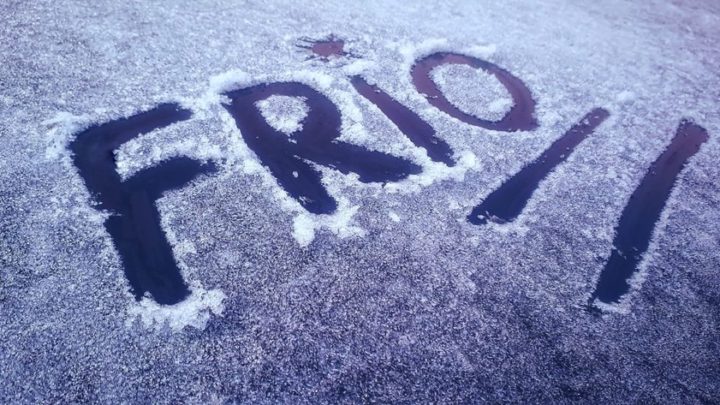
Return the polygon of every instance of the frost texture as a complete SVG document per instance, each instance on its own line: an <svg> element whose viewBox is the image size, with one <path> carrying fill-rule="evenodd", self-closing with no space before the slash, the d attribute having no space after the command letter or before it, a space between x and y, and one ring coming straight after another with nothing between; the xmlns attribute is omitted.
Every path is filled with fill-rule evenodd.
<svg viewBox="0 0 720 405"><path fill-rule="evenodd" d="M513 99L502 84L492 75L480 69L475 69L465 65L444 65L433 70L431 74L433 80L447 96L448 100L462 111L490 121L497 121L503 118L513 105Z"/></svg>
<svg viewBox="0 0 720 405"><path fill-rule="evenodd" d="M496 0L488 1L327 2L320 7L307 1L230 2L217 0L136 2L0 1L0 341L0 397L5 403L90 402L264 403L413 402L615 403L628 400L665 403L716 403L720 397L720 359L717 351L720 218L720 119L719 115L720 9L712 0L691 2L611 0L594 2ZM165 101L176 101L194 112L193 119L140 137L116 152L122 177L178 154L218 163L218 175L166 194L158 203L162 224L193 295L180 305L166 308L132 300L119 259L102 224L107 214L96 211L65 147L80 127L131 115ZM341 206L332 216L309 215L283 191L246 145L223 105L222 92L265 82L289 80L310 84L331 99L342 112L341 140L410 159L424 171L399 183L361 184L356 177L321 167L325 184ZM682 174L627 299L597 315L585 306L610 251L615 226L632 191L669 140L682 117L693 118L711 137ZM458 52L488 60L518 76L534 94L539 127L531 132L501 133L467 125L434 108L412 85L409 72L414 60L438 51ZM541 184L521 216L512 225L471 226L465 219L471 208L539 154L595 106L609 109L612 117ZM454 151L455 168L434 163L373 106L355 92L347 77L358 74L419 114ZM492 120L508 108L500 83L459 65L433 72L448 98L460 108ZM331 33L345 40L352 55L324 63L296 46L300 38L327 38Z"/></svg>
<svg viewBox="0 0 720 405"><path fill-rule="evenodd" d="M307 104L302 98L283 96L272 96L257 102L257 106L260 110L262 115L271 126L278 131L289 135L302 129L302 122L309 112Z"/></svg>
<svg viewBox="0 0 720 405"><path fill-rule="evenodd" d="M129 315L128 326L132 325L135 319L139 319L145 327L160 329L167 326L174 331L179 331L188 326L203 330L212 315L221 316L224 309L223 301L226 297L222 291L218 290L205 291L199 288L191 289L191 295L183 301L177 304L169 306L165 305L159 305L149 298L144 298L138 303L131 306L128 310Z"/></svg>

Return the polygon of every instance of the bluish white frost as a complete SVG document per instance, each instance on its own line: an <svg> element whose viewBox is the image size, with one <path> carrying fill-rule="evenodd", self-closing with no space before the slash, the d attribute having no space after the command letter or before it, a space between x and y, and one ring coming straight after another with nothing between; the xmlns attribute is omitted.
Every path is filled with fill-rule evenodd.
<svg viewBox="0 0 720 405"><path fill-rule="evenodd" d="M625 104L632 102L635 98L635 94L632 91L628 90L624 90L618 94L616 98L617 102Z"/></svg>
<svg viewBox="0 0 720 405"><path fill-rule="evenodd" d="M127 310L129 316L126 325L131 327L138 319L144 327L160 330L167 327L176 332L182 331L185 327L190 326L201 330L205 328L212 315L221 316L224 309L223 301L226 297L222 291L216 289L207 291L200 288L191 288L191 295L184 300L174 305L160 305L150 298L145 297L141 301L132 303Z"/></svg>
<svg viewBox="0 0 720 405"><path fill-rule="evenodd" d="M428 158L422 159L418 159L423 166L423 172L408 176L408 178L394 183L389 183L384 186L384 189L391 193L416 193L420 192L425 188L437 182L450 181L461 182L465 180L465 175L470 171L480 171L483 165L478 161L477 157L473 152L467 151L456 151L457 161L455 166L449 167L441 163L432 161Z"/></svg>
<svg viewBox="0 0 720 405"><path fill-rule="evenodd" d="M161 224L167 237L184 278L193 287L189 298L177 304L169 306L158 305L150 297L137 302L127 294L131 303L128 310L130 323L137 317L142 318L142 325L160 328L167 324L173 331L179 331L188 326L203 329L211 315L222 315L224 294L220 289L205 291L192 270L184 263L183 258L187 253L196 253L191 240L178 240L170 225L174 210L165 210L161 218ZM142 142L147 143L151 135L141 136L125 144L117 152L117 171L124 180L139 170L159 162L168 157L180 155L188 155L208 159L216 159L221 156L217 146L210 144L206 138L186 139L177 143L168 142L164 148L153 147L151 156L137 156ZM93 122L89 115L77 116L67 112L60 112L53 118L41 123L48 128L46 134L48 145L45 152L45 158L52 161L61 161L74 171L68 146L72 136L83 130ZM98 211L87 205L91 200L77 199L70 212L77 216L93 222L100 226L112 213ZM55 213L56 218L64 213L65 205L56 196L49 201L51 206L57 206ZM98 238L109 239L101 226L95 234ZM114 252L111 242L105 248L106 253ZM158 205L163 208L163 203L159 200Z"/></svg>
<svg viewBox="0 0 720 405"><path fill-rule="evenodd" d="M342 71L345 75L350 76L361 75L366 72L377 69L377 62L364 59L357 59L342 68Z"/></svg>
<svg viewBox="0 0 720 405"><path fill-rule="evenodd" d="M181 99L183 105L192 109L199 119L210 119L219 114L226 129L235 139L230 142L230 148L223 151L203 137L185 138L176 142L164 141L162 149L151 138L168 130L163 128L150 135L139 137L121 146L116 153L118 170L123 178L129 177L136 171L172 156L187 155L204 160L219 159L229 162L229 167L238 159L244 173L262 176L266 184L274 189L273 193L285 209L296 214L293 227L293 235L301 246L307 246L314 238L316 229L327 229L342 238L365 235L362 228L352 224L352 218L357 210L357 206L350 206L346 199L340 198L337 212L331 215L316 215L308 213L278 185L276 181L262 166L259 161L244 143L231 117L218 108L218 103L224 102L222 93L235 89L270 81L296 81L307 84L327 94L340 109L342 120L339 140L364 145L372 138L363 125L363 116L347 83L338 90L332 89L333 83L340 83L326 74L307 71L281 73L272 77L252 77L245 72L235 69L210 78L210 87L201 97L194 99L186 97ZM420 192L422 188L443 180L463 181L466 171L479 168L474 153L466 151L459 153L458 164L454 167L431 161L422 149L416 147L403 137L398 137L398 143L385 151L407 157L423 166L423 172L400 182L387 184L384 189L389 192ZM302 120L308 113L305 102L294 97L274 96L258 103L258 108L271 125L286 133L299 130ZM341 194L344 187L377 188L377 185L362 185L353 174L339 176L332 169L318 168L324 174L323 181L333 195ZM148 152L140 153L141 144L154 144Z"/></svg>
<svg viewBox="0 0 720 405"><path fill-rule="evenodd" d="M480 69L476 69L466 65L444 65L433 70L431 74L432 79L443 93L448 95L448 101L463 111L486 120L497 121L503 118L513 105L512 97L502 84L492 75Z"/></svg>
<svg viewBox="0 0 720 405"><path fill-rule="evenodd" d="M307 104L304 98L300 97L278 96L271 96L266 99L257 102L256 104L265 120L276 130L289 135L298 131L302 130L302 123L309 111Z"/></svg>
<svg viewBox="0 0 720 405"><path fill-rule="evenodd" d="M140 142L147 141L149 137L140 137L123 145L117 152L118 171L124 179L145 166L156 163L168 157L185 154L205 160L220 159L231 163L239 158L243 173L263 176L265 184L274 188L273 193L287 211L296 213L293 225L293 235L301 246L306 246L314 239L315 230L325 228L341 237L364 235L362 228L350 224L357 208L341 203L334 215L316 215L308 213L293 199L286 194L243 142L231 117L216 107L223 102L222 92L270 81L299 81L326 93L341 111L342 121L340 140L366 146L373 142L363 123L363 115L345 77L334 78L327 74L310 71L284 72L278 74L253 76L237 68L212 77L207 91L199 98L181 98L182 104L192 109L198 118L212 118L213 113L221 115L227 131L234 134L231 148L223 152L205 138L188 138L178 142L166 142L162 148L155 146L142 158L137 157ZM494 77L482 71L465 66L442 66L432 72L433 78L456 106L486 119L498 119L509 110L511 99L506 90ZM386 184L383 188L388 193L417 193L436 182L448 180L462 182L468 170L480 171L482 166L473 152L456 150L458 164L452 168L429 159L422 149L415 147L401 135L394 143L385 143L385 151L409 158L423 167L423 171L400 182ZM300 129L302 119L309 113L303 100L284 96L274 96L258 103L258 108L271 125L282 132L291 133ZM435 52L453 49L444 39L431 39L416 45L400 44L394 46L403 58L408 69L413 65L409 62ZM317 167L324 174L323 181L333 195L342 195L343 190L351 187L377 189L377 185L360 184L354 174L338 176L332 169ZM481 45L463 49L461 53L484 58L491 57L496 51L495 45ZM361 61L343 68L344 74L362 72L377 66L373 61ZM523 234L528 230L522 219L511 225L490 225L505 232ZM543 112L541 122L552 125L562 118L555 112ZM627 103L635 96L632 92L624 91L616 97L617 103ZM382 114L376 106L370 104L369 109ZM63 115L64 119L77 121L77 117ZM484 99L493 100L488 103L477 102ZM525 216L530 216L532 211L530 207ZM73 128L67 124L65 132Z"/></svg>
<svg viewBox="0 0 720 405"><path fill-rule="evenodd" d="M338 207L337 212L331 215L317 215L305 212L297 214L293 221L293 236L297 242L302 247L306 247L315 239L315 231L321 229L326 229L332 232L340 238L355 237L361 237L365 235L365 231L354 223L353 218L360 206L349 206L348 201L341 197L338 202Z"/></svg>
<svg viewBox="0 0 720 405"><path fill-rule="evenodd" d="M416 42L400 41L390 45L403 57L403 69L408 72L410 71L416 60L437 52L448 51L452 46L448 40L444 38L427 38L418 43Z"/></svg>
<svg viewBox="0 0 720 405"><path fill-rule="evenodd" d="M54 117L41 122L46 128L45 134L47 145L45 152L45 158L49 160L59 160L65 156L69 156L69 152L67 148L72 136L88 126L91 122L91 118L87 115L78 116L71 113L62 111L57 113Z"/></svg>
<svg viewBox="0 0 720 405"><path fill-rule="evenodd" d="M232 156L225 156L228 161L239 159L243 173L261 176L285 210L296 215L293 227L293 235L301 246L307 246L314 238L315 230L326 229L343 238L353 236L358 237L364 235L363 229L352 224L352 218L358 208L347 202L343 204L342 192L348 188L372 189L379 190L378 184L363 184L358 181L356 174L340 175L334 170L323 167L317 167L323 174L323 183L339 202L337 211L330 215L319 215L308 213L278 185L275 179L264 169L255 155L242 141L242 137L230 116L215 109L221 116L226 130L235 138ZM327 74L308 71L286 72L271 76L250 77L247 73L237 70L231 70L210 79L210 89L198 100L184 99L185 105L205 110L205 117L212 104L224 101L221 93L263 82L276 81L295 81L306 84L324 92L338 107L341 113L341 124L339 140L365 146L372 142L373 138L363 124L363 114L356 101L358 99L345 77L333 78ZM386 184L383 189L390 193L416 193L436 182L447 180L463 181L466 171L480 168L474 153L467 151L456 152L459 158L456 167L449 167L441 163L431 161L423 150L412 145L410 141L400 134L396 138L396 142L384 142L383 152L391 153L408 158L423 167L423 171L400 182ZM297 98L273 96L276 100L259 105L266 119L270 119L278 129L293 126L285 122L281 123L284 118L295 124L309 112ZM275 107L278 111L270 110L272 104L283 104ZM368 107L378 111L375 105Z"/></svg>
<svg viewBox="0 0 720 405"><path fill-rule="evenodd" d="M151 134L143 135L123 144L115 151L117 171L124 181L142 169L155 165L172 157L181 156L188 156L206 162L211 160L220 161L225 158L226 152L216 143L204 136L185 137L177 139L167 139L163 135L176 129L171 126L167 128L163 128L155 131Z"/></svg>
<svg viewBox="0 0 720 405"><path fill-rule="evenodd" d="M389 211L388 214L389 217L392 221L397 223L401 221L401 220L400 216L396 213L392 211Z"/></svg>
<svg viewBox="0 0 720 405"><path fill-rule="evenodd" d="M214 398L252 402L337 402L341 401L412 402L615 402L630 397L657 402L714 402L718 392L717 316L719 192L717 187L720 125L717 114L720 11L713 2L611 1L584 4L553 0L529 6L523 1L455 2L379 2L310 4L278 1L242 5L209 0L134 4L100 1L81 5L62 0L50 2L0 4L0 88L0 339L0 397L9 402L144 402L160 397L175 402L208 402ZM193 290L192 300L167 312L132 300L117 254L102 224L107 214L96 211L64 148L75 128L128 116L161 102L178 100L194 111L193 119L141 137L117 151L123 177L179 153L218 161L220 173L163 197L157 204L176 257ZM321 167L328 190L342 205L336 216L308 216L262 167L221 105L223 91L267 81L300 80L321 91L343 110L343 139L412 160L425 172L394 185L360 184L356 178ZM583 309L609 254L615 226L632 191L670 139L683 116L707 128L711 138L689 164L658 225L641 272L642 285L598 319ZM415 59L437 51L465 53L498 64L524 81L537 101L538 130L511 134L470 127L435 109L412 87L409 72ZM596 105L610 109L612 116L542 183L522 215L513 224L475 227L464 220L470 208L536 156ZM435 165L347 82L359 73L429 122L463 162L451 170ZM352 57L319 61L295 46L301 37L322 39L332 33L345 40ZM493 97L477 93L467 105L480 105ZM312 240L326 231L321 244Z"/></svg>
<svg viewBox="0 0 720 405"><path fill-rule="evenodd" d="M265 169L252 151L245 145L232 117L215 109L220 114L226 131L234 138L231 153L227 158L229 162L238 161L242 173L260 176L265 186L284 210L294 215L292 233L300 246L307 246L314 238L316 230L327 229L342 238L353 236L363 236L363 229L352 224L352 218L358 208L350 205L347 200L338 195L338 210L331 215L317 215L309 213L280 187L274 177ZM252 78L242 71L230 71L210 79L210 88L201 99L194 101L186 101L187 105L200 106L207 111L213 103L223 102L222 93L254 84L272 81L295 81L309 85L319 90L327 92L334 82L333 78L325 74L308 71L288 72L271 77L263 76ZM362 126L348 124L349 120L360 120L359 110L352 105L340 104L343 126L347 131L341 130L341 140L343 133L352 133L355 127L355 134L362 133ZM292 112L295 120L303 113L308 114L306 107ZM333 194L333 188L327 179L332 176L325 175L322 180ZM299 101L292 97L283 97L293 103ZM330 93L336 97L344 97L342 93Z"/></svg>

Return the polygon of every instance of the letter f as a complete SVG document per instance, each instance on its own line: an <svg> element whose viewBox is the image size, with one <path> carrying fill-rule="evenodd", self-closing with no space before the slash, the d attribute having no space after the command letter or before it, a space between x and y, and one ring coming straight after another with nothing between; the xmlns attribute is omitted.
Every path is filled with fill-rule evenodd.
<svg viewBox="0 0 720 405"><path fill-rule="evenodd" d="M169 305L180 302L190 294L175 261L171 248L161 228L160 217L155 202L167 191L181 188L201 174L215 172L216 168L212 163L202 164L198 161L185 157L175 157L152 167L144 169L123 182L116 170L115 150L125 143L143 134L190 118L192 113L174 104L161 104L151 110L139 113L133 116L94 126L78 134L69 147L74 154L74 163L90 192L98 203L98 209L109 211L111 215L104 223L121 258L125 273L135 297L139 300L148 292L158 304Z"/></svg>

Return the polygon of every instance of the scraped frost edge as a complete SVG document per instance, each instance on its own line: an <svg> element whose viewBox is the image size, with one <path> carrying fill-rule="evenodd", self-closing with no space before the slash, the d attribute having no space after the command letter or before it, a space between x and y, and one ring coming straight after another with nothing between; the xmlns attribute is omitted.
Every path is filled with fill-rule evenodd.
<svg viewBox="0 0 720 405"><path fill-rule="evenodd" d="M78 133L89 126L92 122L90 116L86 114L82 115L75 115L69 112L58 112L54 117L44 121L40 124L47 128L46 135L47 146L45 152L45 158L48 160L60 160L66 157L70 158L70 153L67 148L67 146L71 140L71 136Z"/></svg>
<svg viewBox="0 0 720 405"><path fill-rule="evenodd" d="M176 305L161 305L149 298L145 297L140 302L133 302L128 309L128 318L125 325L130 328L138 319L145 327L160 330L166 326L175 332L180 331L188 326L194 327L201 330L205 328L212 313L216 316L221 316L224 309L224 301L226 296L220 289L206 290L199 288L191 288L191 295Z"/></svg>
<svg viewBox="0 0 720 405"><path fill-rule="evenodd" d="M303 129L303 122L308 115L309 109L305 97L294 97L278 95L272 95L272 96L254 103L267 123L276 130L287 135L290 135Z"/></svg>

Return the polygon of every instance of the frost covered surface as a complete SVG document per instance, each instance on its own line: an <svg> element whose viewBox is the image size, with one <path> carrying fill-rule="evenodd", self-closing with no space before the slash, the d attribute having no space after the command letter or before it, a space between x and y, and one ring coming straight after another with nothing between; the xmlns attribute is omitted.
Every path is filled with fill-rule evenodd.
<svg viewBox="0 0 720 405"><path fill-rule="evenodd" d="M494 121L501 120L513 105L512 97L500 82L491 75L480 69L475 69L465 65L445 65L432 70L432 76L433 80L447 97L450 102L465 112L484 119Z"/></svg>
<svg viewBox="0 0 720 405"><path fill-rule="evenodd" d="M273 128L281 132L289 135L302 129L302 121L307 115L309 110L306 103L302 98L282 96L272 96L260 101L256 104L262 115Z"/></svg>
<svg viewBox="0 0 720 405"><path fill-rule="evenodd" d="M720 398L720 259L719 72L720 7L713 1L680 2L607 0L583 5L557 0L530 5L523 1L366 3L238 2L215 1L132 3L56 0L0 4L0 340L0 398L1 402L100 401L158 402L342 400L409 401L600 401L717 402ZM185 311L157 310L150 301L134 302L115 250L63 145L78 128L135 113L170 99L185 103L197 113L193 119L138 138L116 152L123 177L176 154L219 161L220 174L164 196L157 204L179 264L194 292ZM426 172L397 184L363 184L325 168L327 188L343 208L334 216L308 216L289 200L244 144L222 107L219 93L234 85L289 79L307 82L331 98L343 113L342 140L411 159ZM633 291L623 303L596 316L584 307L611 249L614 228L626 202L648 167L670 141L681 118L693 118L711 137L683 172L664 213ZM408 68L413 59L439 50L469 53L497 64L523 80L537 101L538 130L511 134L483 130L459 122L432 107L412 86ZM476 227L464 220L469 210L594 107L608 108L612 116L543 182L521 216L512 225ZM354 92L345 75L358 73L422 116L453 149L459 166L445 170L412 145L379 110ZM482 95L445 70L448 98L477 115L501 107L491 81ZM324 63L296 46L299 38L324 38L332 33L346 40L353 57Z"/></svg>
<svg viewBox="0 0 720 405"><path fill-rule="evenodd" d="M133 303L128 310L130 316L127 325L131 327L135 319L139 319L145 326L160 329L166 326L177 332L189 326L204 330L211 315L221 315L224 308L222 302L225 297L221 290L206 291L199 289L194 289L188 298L177 304L169 306L161 305L146 297L137 303Z"/></svg>

